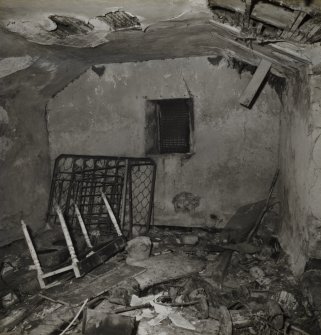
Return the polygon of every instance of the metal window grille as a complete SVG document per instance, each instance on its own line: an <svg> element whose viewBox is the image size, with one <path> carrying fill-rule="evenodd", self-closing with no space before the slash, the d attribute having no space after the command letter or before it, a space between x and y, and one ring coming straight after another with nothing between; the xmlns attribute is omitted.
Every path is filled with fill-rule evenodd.
<svg viewBox="0 0 321 335"><path fill-rule="evenodd" d="M157 110L158 114L159 140L159 149L160 153L186 153L190 152L190 107L187 101L189 99L173 99L169 100L157 101L158 106Z"/></svg>
<svg viewBox="0 0 321 335"><path fill-rule="evenodd" d="M100 235L116 236L116 232L111 222L105 206L101 198L101 192L105 193L116 217L123 223L122 231L130 233L133 225L142 225L149 228L151 221L156 170L155 162L148 158L138 158L66 155L61 155L56 159L53 174L48 208L47 221L52 224L58 223L58 218L54 209L55 204L59 204L70 229L79 229L73 201L77 204L89 233L94 234L98 231Z"/></svg>

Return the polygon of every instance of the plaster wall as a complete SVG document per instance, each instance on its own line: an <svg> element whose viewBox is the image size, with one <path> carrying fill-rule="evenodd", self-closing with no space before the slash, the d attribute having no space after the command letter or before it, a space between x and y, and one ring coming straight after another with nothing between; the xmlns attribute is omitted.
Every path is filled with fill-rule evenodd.
<svg viewBox="0 0 321 335"><path fill-rule="evenodd" d="M48 99L37 92L37 85L30 74L20 71L0 80L0 181L0 247L23 237L20 220L24 219L26 223L36 229L42 226L44 222L50 184L50 172L48 140L44 115L44 108ZM16 83L21 83L18 88ZM42 83L39 78L38 84Z"/></svg>
<svg viewBox="0 0 321 335"><path fill-rule="evenodd" d="M146 101L156 99L193 98L194 118L193 149L191 155L174 154L170 155L152 155L157 164L157 173L155 201L155 223L168 225L211 226L222 226L240 205L263 199L278 164L279 132L280 112L282 107L278 96L274 89L267 83L251 110L243 107L239 103L239 98L251 78L251 74L247 72L239 73L225 58L216 58L216 62L209 62L207 57L187 58L104 65L104 70L102 76L89 69L59 93L48 103L47 110L50 155L52 162L60 153L66 153L96 155L145 156ZM194 209L185 213L175 212L173 198L182 192L188 192L200 198L199 205Z"/></svg>
<svg viewBox="0 0 321 335"><path fill-rule="evenodd" d="M297 274L302 272L308 258L321 258L321 252L321 146L321 75L308 75L302 72L301 74L289 81L284 112L281 123L280 159L282 175L280 179L282 183L281 188L283 203L283 223L280 236L283 246L290 256L293 269Z"/></svg>

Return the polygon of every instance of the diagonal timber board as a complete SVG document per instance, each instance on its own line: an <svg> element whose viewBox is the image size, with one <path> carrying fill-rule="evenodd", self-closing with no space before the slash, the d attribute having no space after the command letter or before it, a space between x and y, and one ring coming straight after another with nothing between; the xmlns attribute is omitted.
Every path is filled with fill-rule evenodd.
<svg viewBox="0 0 321 335"><path fill-rule="evenodd" d="M240 99L240 104L241 104L247 107L250 107L259 89L260 89L263 82L270 69L272 64L268 61L263 59L262 60L259 65L250 82L243 93Z"/></svg>

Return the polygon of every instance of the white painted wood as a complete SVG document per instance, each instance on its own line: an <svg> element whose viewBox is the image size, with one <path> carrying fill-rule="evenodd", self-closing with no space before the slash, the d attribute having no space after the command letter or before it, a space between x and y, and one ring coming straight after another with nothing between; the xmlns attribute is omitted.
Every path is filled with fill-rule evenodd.
<svg viewBox="0 0 321 335"><path fill-rule="evenodd" d="M76 203L74 201L75 212L82 232L87 245L89 248L93 248L93 246L90 240L87 229L86 228L85 224L83 220L80 212L78 207Z"/></svg>
<svg viewBox="0 0 321 335"><path fill-rule="evenodd" d="M106 195L102 192L101 191L101 195L106 207L111 220L118 235L118 236L122 236L122 233L117 222L117 220L108 201Z"/></svg>

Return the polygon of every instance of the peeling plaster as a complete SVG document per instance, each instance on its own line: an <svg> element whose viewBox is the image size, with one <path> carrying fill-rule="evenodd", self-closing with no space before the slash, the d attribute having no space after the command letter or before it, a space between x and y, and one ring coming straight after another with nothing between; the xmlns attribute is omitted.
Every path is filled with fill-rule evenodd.
<svg viewBox="0 0 321 335"><path fill-rule="evenodd" d="M135 29L139 28L146 32L147 28L156 23L189 18L196 18L205 17L210 18L211 14L207 6L207 0L178 0L174 2L170 0L157 1L153 0L146 1L142 0L138 0L132 1L128 0L122 1L122 7L118 7L120 1L110 0L103 2L99 0L90 2L82 0L75 2L75 0L64 1L60 0L53 2L45 1L41 4L35 0L29 0L26 8L22 2L18 0L13 2L8 3L3 2L2 6L11 8L9 16L4 10L0 17L0 23L5 29L19 34L31 41L36 43L48 45L55 44L76 47L95 47L101 44L109 42L108 36L112 31L118 30L109 19L108 15L112 12L120 11L129 17L137 18L136 22L131 28ZM53 16L65 16L91 26L93 31L83 34L74 34L72 38L66 36L63 38L56 37L56 33L59 29L59 24L49 19ZM154 9L157 4L157 10Z"/></svg>
<svg viewBox="0 0 321 335"><path fill-rule="evenodd" d="M15 57L5 58L0 60L0 78L2 78L10 75L14 73L25 69L32 65L35 60L30 56L26 56L22 57Z"/></svg>

